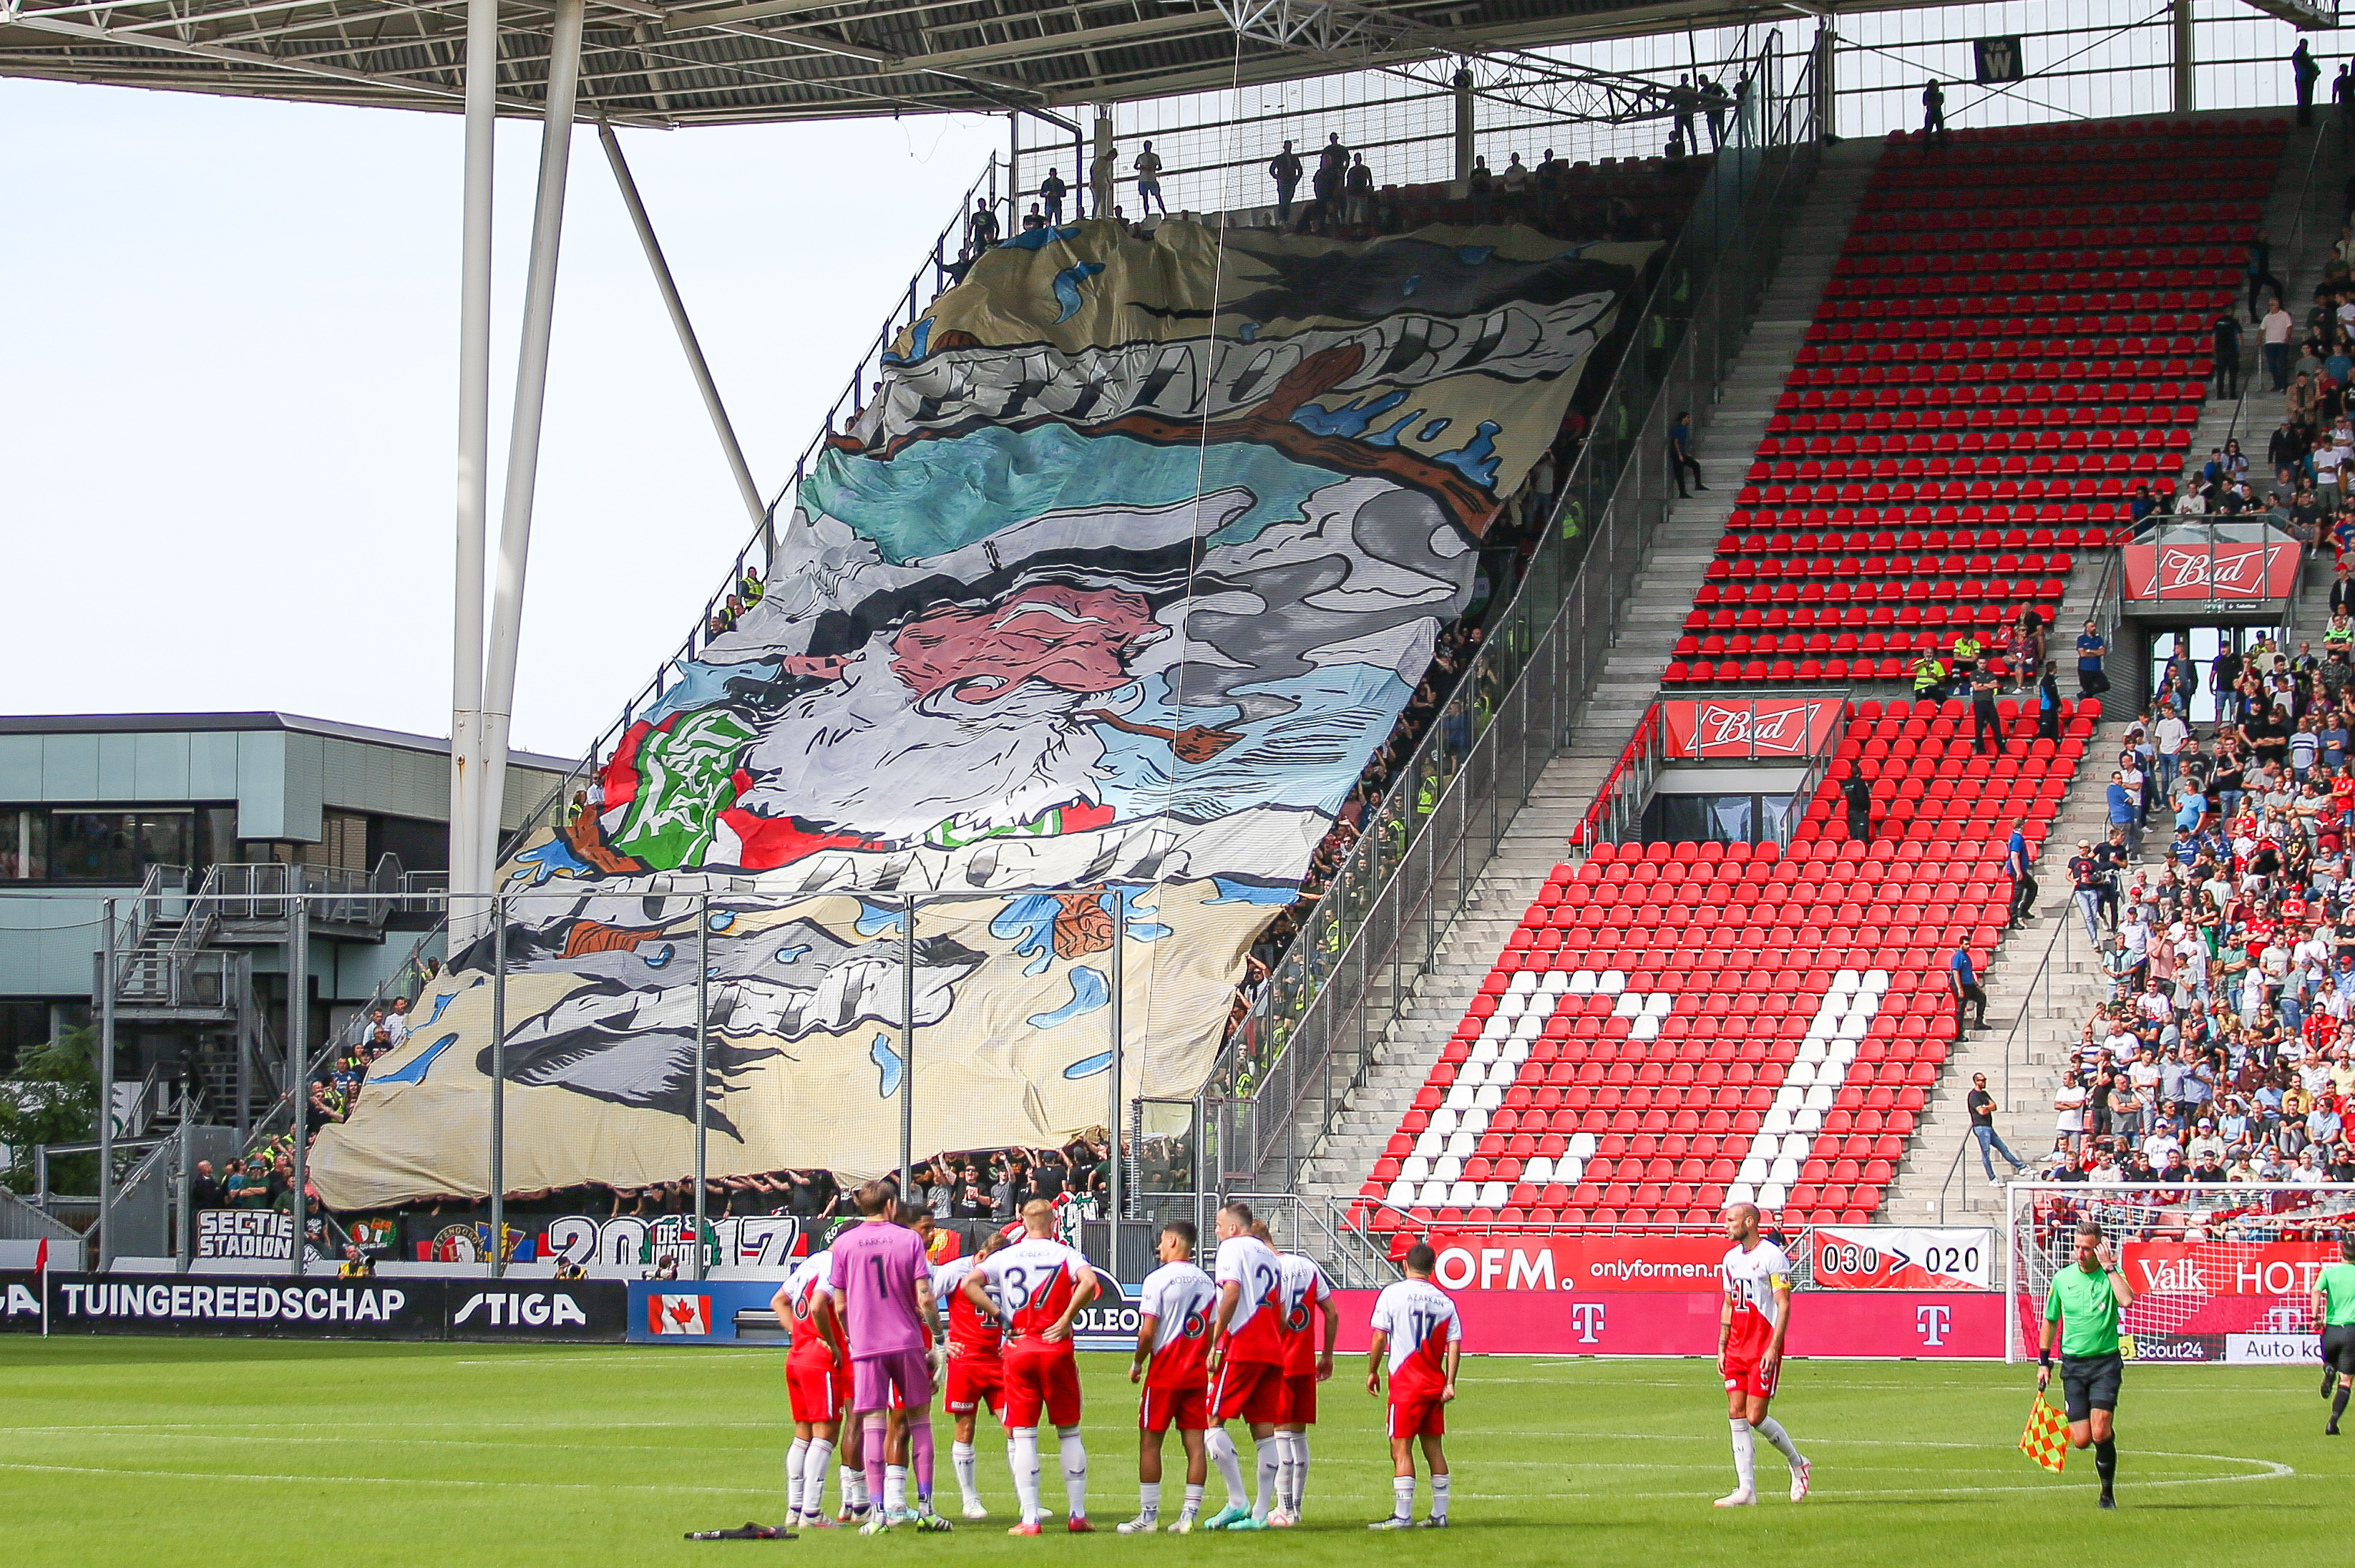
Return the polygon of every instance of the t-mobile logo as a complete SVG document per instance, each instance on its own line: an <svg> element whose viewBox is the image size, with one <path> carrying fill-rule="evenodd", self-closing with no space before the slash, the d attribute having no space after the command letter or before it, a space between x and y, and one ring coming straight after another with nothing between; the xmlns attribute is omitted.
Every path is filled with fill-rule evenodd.
<svg viewBox="0 0 2355 1568"><path fill-rule="evenodd" d="M1592 1344L1600 1342L1605 1323L1605 1306L1600 1303L1581 1302L1572 1304L1570 1309L1570 1315L1580 1343Z"/></svg>
<svg viewBox="0 0 2355 1568"><path fill-rule="evenodd" d="M1951 1307L1942 1305L1923 1305L1916 1307L1917 1332L1922 1336L1925 1347L1943 1347L1951 1321Z"/></svg>

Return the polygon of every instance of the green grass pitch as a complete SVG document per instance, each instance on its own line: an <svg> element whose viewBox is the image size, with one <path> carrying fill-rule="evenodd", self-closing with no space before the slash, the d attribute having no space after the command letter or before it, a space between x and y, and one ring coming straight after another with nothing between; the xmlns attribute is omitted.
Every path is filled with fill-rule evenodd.
<svg viewBox="0 0 2355 1568"><path fill-rule="evenodd" d="M2188 1551L2211 1563L2286 1561L2344 1542L2355 1442L2325 1439L2317 1374L2286 1369L2129 1367L2121 1413L2121 1509L2097 1514L2089 1453L2051 1478L2016 1451L2033 1369L1941 1363L1794 1362L1774 1409L1815 1461L1816 1495L1796 1508L1783 1498L1780 1460L1761 1442L1762 1505L1734 1513L1708 1506L1732 1483L1721 1395L1704 1362L1469 1359L1450 1417L1455 1525L1450 1535L1369 1536L1363 1523L1388 1511L1388 1463L1360 1363L1345 1364L1324 1395L1305 1527L1263 1536L1120 1539L1109 1527L1135 1512L1134 1406L1122 1356L1085 1356L1093 1538L1007 1539L1012 1496L995 1429L981 1435L984 1494L999 1517L944 1537L813 1532L794 1542L686 1543L683 1531L778 1517L786 1413L779 1349L421 1346L78 1337L0 1339L0 1536L9 1565L237 1564L641 1563L898 1559L1008 1562L1078 1554L1197 1562L1252 1555L1318 1565L1397 1561L1612 1564L1916 1563L1935 1552L1972 1562L2030 1564L2176 1560ZM942 1490L954 1509L945 1421L939 1422Z"/></svg>

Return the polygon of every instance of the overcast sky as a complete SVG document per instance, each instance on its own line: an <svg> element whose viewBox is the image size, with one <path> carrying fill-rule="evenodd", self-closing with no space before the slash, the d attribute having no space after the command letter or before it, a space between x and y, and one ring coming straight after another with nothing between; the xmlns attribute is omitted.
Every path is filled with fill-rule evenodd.
<svg viewBox="0 0 2355 1568"><path fill-rule="evenodd" d="M0 712L282 709L441 736L449 723L461 125L456 117L0 80L0 275L12 305L0 386L0 530L11 589L0 618ZM517 748L578 755L680 639L750 528L592 132L575 133L514 733ZM821 125L620 133L762 490L773 495L956 199L1006 135L1002 119L927 117ZM494 549L538 142L537 123L500 123L491 533Z"/></svg>

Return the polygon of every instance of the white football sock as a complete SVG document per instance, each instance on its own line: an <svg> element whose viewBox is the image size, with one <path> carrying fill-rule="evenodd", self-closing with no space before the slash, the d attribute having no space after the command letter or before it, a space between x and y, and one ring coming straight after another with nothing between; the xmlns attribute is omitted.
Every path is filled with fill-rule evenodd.
<svg viewBox="0 0 2355 1568"><path fill-rule="evenodd" d="M1279 1448L1283 1435L1275 1434L1265 1439L1255 1439L1256 1488L1252 1510L1254 1519L1264 1521L1274 1504L1275 1491L1280 1471Z"/></svg>
<svg viewBox="0 0 2355 1568"><path fill-rule="evenodd" d="M1160 1503L1161 1483L1156 1482L1140 1482L1139 1488L1140 1504L1140 1517L1156 1519Z"/></svg>
<svg viewBox="0 0 2355 1568"><path fill-rule="evenodd" d="M885 1471L885 1507L888 1514L900 1514L908 1511L906 1507L908 1471L906 1466L887 1464Z"/></svg>
<svg viewBox="0 0 2355 1568"><path fill-rule="evenodd" d="M1010 1433L1010 1464L1023 1523L1038 1522L1039 1518L1038 1456L1038 1433L1036 1426L1012 1429Z"/></svg>
<svg viewBox="0 0 2355 1568"><path fill-rule="evenodd" d="M805 1458L811 1445L809 1439L796 1437L789 1446L784 1465L786 1512L789 1518L800 1511Z"/></svg>
<svg viewBox="0 0 2355 1568"><path fill-rule="evenodd" d="M1280 1429L1274 1434L1273 1440L1276 1451L1275 1509L1289 1510L1296 1469L1293 1445L1293 1434Z"/></svg>
<svg viewBox="0 0 2355 1568"><path fill-rule="evenodd" d="M854 1431L851 1435L856 1440L839 1450L841 1471L841 1494L847 1506L853 1509L868 1507L871 1500L868 1495L865 1471L862 1464L853 1463L863 1439L863 1433Z"/></svg>
<svg viewBox="0 0 2355 1568"><path fill-rule="evenodd" d="M1086 1517L1087 1457L1080 1428L1076 1425L1059 1429L1061 1462L1065 1479L1069 1514L1074 1519Z"/></svg>
<svg viewBox="0 0 2355 1568"><path fill-rule="evenodd" d="M815 1516L821 1513L826 1477L833 1455L833 1445L825 1439L812 1439L805 1458L801 1507L805 1514Z"/></svg>
<svg viewBox="0 0 2355 1568"><path fill-rule="evenodd" d="M1444 1473L1432 1476L1431 1482L1433 1494L1432 1517L1436 1520L1444 1520L1447 1517L1450 1495L1450 1476Z"/></svg>
<svg viewBox="0 0 2355 1568"><path fill-rule="evenodd" d="M1412 1515L1415 1479L1412 1475L1393 1477L1393 1518L1411 1519Z"/></svg>
<svg viewBox="0 0 2355 1568"><path fill-rule="evenodd" d="M1207 1451L1219 1471L1227 1491L1228 1507L1247 1508L1250 1501L1243 1484L1239 1456L1231 1438L1222 1426L1209 1431L1206 1441Z"/></svg>
<svg viewBox="0 0 2355 1568"><path fill-rule="evenodd" d="M962 1495L962 1499L966 1507L978 1506L980 1501L977 1488L977 1456L975 1445L969 1443L953 1442L953 1467Z"/></svg>
<svg viewBox="0 0 2355 1568"><path fill-rule="evenodd" d="M1181 1516L1189 1519L1197 1515L1201 1508L1205 1488L1199 1484L1188 1483L1185 1488Z"/></svg>
<svg viewBox="0 0 2355 1568"><path fill-rule="evenodd" d="M1768 1440L1792 1466L1796 1466L1802 1462L1803 1456L1785 1428L1770 1416L1752 1424L1755 1432Z"/></svg>
<svg viewBox="0 0 2355 1568"><path fill-rule="evenodd" d="M1295 1466L1295 1476L1288 1506L1290 1511L1296 1515L1301 1511L1305 1499L1305 1483L1310 1465L1310 1453L1308 1435L1305 1431L1293 1434L1293 1445Z"/></svg>
<svg viewBox="0 0 2355 1568"><path fill-rule="evenodd" d="M1732 1419L1730 1423L1732 1452L1738 1489L1744 1492L1754 1491L1754 1438L1753 1425L1745 1419Z"/></svg>

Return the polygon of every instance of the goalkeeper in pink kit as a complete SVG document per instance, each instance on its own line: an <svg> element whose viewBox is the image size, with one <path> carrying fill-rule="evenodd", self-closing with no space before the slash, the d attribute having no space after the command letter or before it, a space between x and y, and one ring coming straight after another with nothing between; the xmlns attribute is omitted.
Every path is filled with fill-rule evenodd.
<svg viewBox="0 0 2355 1568"><path fill-rule="evenodd" d="M879 1180L863 1186L855 1197L864 1221L837 1235L832 1245L832 1289L837 1311L847 1327L854 1373L852 1431L863 1430L863 1464L875 1509L860 1533L880 1533L895 1523L912 1522L919 1531L947 1531L952 1526L930 1509L932 1451L928 1411L936 1381L938 1347L944 1342L923 1243L915 1232L895 1222L896 1198L890 1186ZM912 1514L907 1508L906 1454L898 1464L886 1464L889 1408L896 1392L908 1415L910 1442L918 1463L919 1507Z"/></svg>

